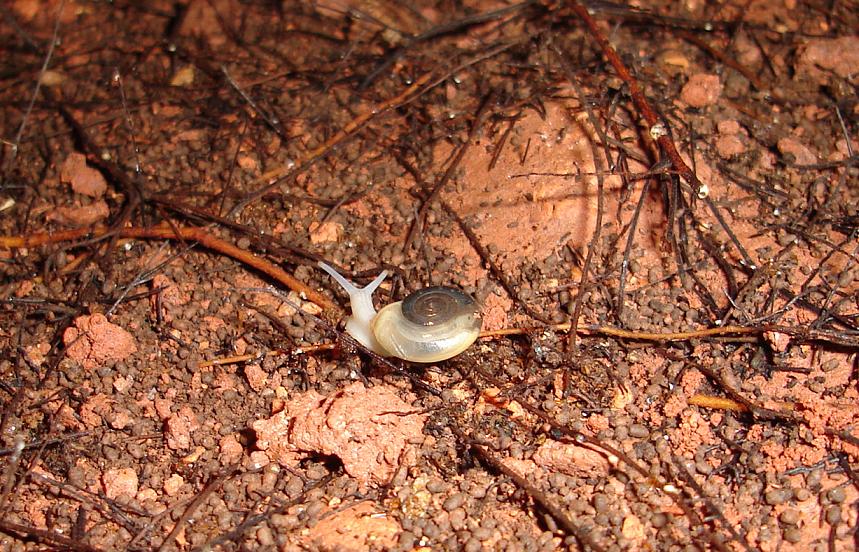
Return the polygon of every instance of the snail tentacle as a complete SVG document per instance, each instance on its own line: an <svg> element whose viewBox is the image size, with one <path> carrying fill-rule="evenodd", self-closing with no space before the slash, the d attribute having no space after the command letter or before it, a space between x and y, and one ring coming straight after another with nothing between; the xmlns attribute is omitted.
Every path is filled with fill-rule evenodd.
<svg viewBox="0 0 859 552"><path fill-rule="evenodd" d="M319 261L318 265L332 277L349 295L352 314L347 320L345 330L354 338L364 346L377 353L384 354L373 334L371 328L372 321L376 314L372 296L374 292L381 284L387 276L387 271L383 271L369 284L362 288L355 285L326 263Z"/></svg>

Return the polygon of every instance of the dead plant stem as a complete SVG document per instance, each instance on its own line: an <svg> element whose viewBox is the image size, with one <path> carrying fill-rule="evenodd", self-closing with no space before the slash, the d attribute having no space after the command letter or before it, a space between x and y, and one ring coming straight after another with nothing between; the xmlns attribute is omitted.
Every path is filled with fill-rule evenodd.
<svg viewBox="0 0 859 552"><path fill-rule="evenodd" d="M308 286L271 262L233 244L212 235L207 229L199 227L154 227L150 228L128 227L116 230L100 226L93 228L85 228L49 233L40 233L21 236L0 236L0 249L16 249L33 247L60 242L87 238L98 239L107 237L141 239L177 239L185 241L194 241L206 248L226 255L271 277L315 304L336 319L342 312L340 308L321 293Z"/></svg>

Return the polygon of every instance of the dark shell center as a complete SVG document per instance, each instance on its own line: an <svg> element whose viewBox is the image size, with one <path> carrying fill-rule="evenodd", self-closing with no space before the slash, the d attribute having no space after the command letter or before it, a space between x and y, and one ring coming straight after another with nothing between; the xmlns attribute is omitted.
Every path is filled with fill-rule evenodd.
<svg viewBox="0 0 859 552"><path fill-rule="evenodd" d="M407 320L419 325L430 326L441 324L470 311L474 311L475 301L468 295L456 289L442 286L435 286L419 290L411 294L403 300L402 311Z"/></svg>

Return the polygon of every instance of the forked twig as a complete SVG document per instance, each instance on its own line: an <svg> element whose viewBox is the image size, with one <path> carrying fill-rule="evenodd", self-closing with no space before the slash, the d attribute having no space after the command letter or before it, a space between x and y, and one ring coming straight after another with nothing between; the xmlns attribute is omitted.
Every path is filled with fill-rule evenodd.
<svg viewBox="0 0 859 552"><path fill-rule="evenodd" d="M679 176L691 186L694 193L703 199L708 208L723 228L749 267L753 269L756 265L711 200L702 190L706 189L694 171L684 162L675 145L668 125L653 108L644 93L638 81L631 73L586 8L576 0L566 0L566 3L585 24L589 32L600 47L605 57L628 87L633 103L647 124L649 134L659 146Z"/></svg>

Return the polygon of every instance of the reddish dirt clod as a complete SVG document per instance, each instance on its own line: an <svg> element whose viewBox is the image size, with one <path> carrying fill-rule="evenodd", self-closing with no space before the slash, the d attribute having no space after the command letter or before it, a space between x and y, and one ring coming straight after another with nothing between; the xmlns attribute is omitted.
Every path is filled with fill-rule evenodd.
<svg viewBox="0 0 859 552"><path fill-rule="evenodd" d="M67 329L63 334L63 340L67 347L67 353L70 358L82 364L85 368L90 369L100 366L106 361L123 360L138 350L134 337L120 326L110 323L104 315L96 314L88 316L82 316L75 319L74 326Z"/></svg>
<svg viewBox="0 0 859 552"><path fill-rule="evenodd" d="M718 75L706 74L701 74L693 75L682 89L680 97L683 102L692 107L699 108L703 108L715 104L721 94L722 86Z"/></svg>
<svg viewBox="0 0 859 552"><path fill-rule="evenodd" d="M315 393L308 393L285 404L283 410L270 419L254 422L253 427L257 435L257 446L268 453L269 457L286 465L292 464L301 452L315 452L337 456L343 462L345 470L363 484L371 483L380 484L387 483L399 465L412 463L415 459L408 443L422 439L422 428L427 416L400 399L392 390L381 385L367 389L361 383L354 383L327 398Z"/></svg>
<svg viewBox="0 0 859 552"><path fill-rule="evenodd" d="M70 184L73 191L80 194L95 198L101 197L105 192L107 188L107 183L101 173L95 169L87 166L85 156L76 152L70 154L63 163L60 172L60 178L62 182Z"/></svg>
<svg viewBox="0 0 859 552"><path fill-rule="evenodd" d="M122 497L126 499L132 498L137 495L139 482L137 474L133 468L120 468L106 471L102 477L105 495L111 499L116 499Z"/></svg>

